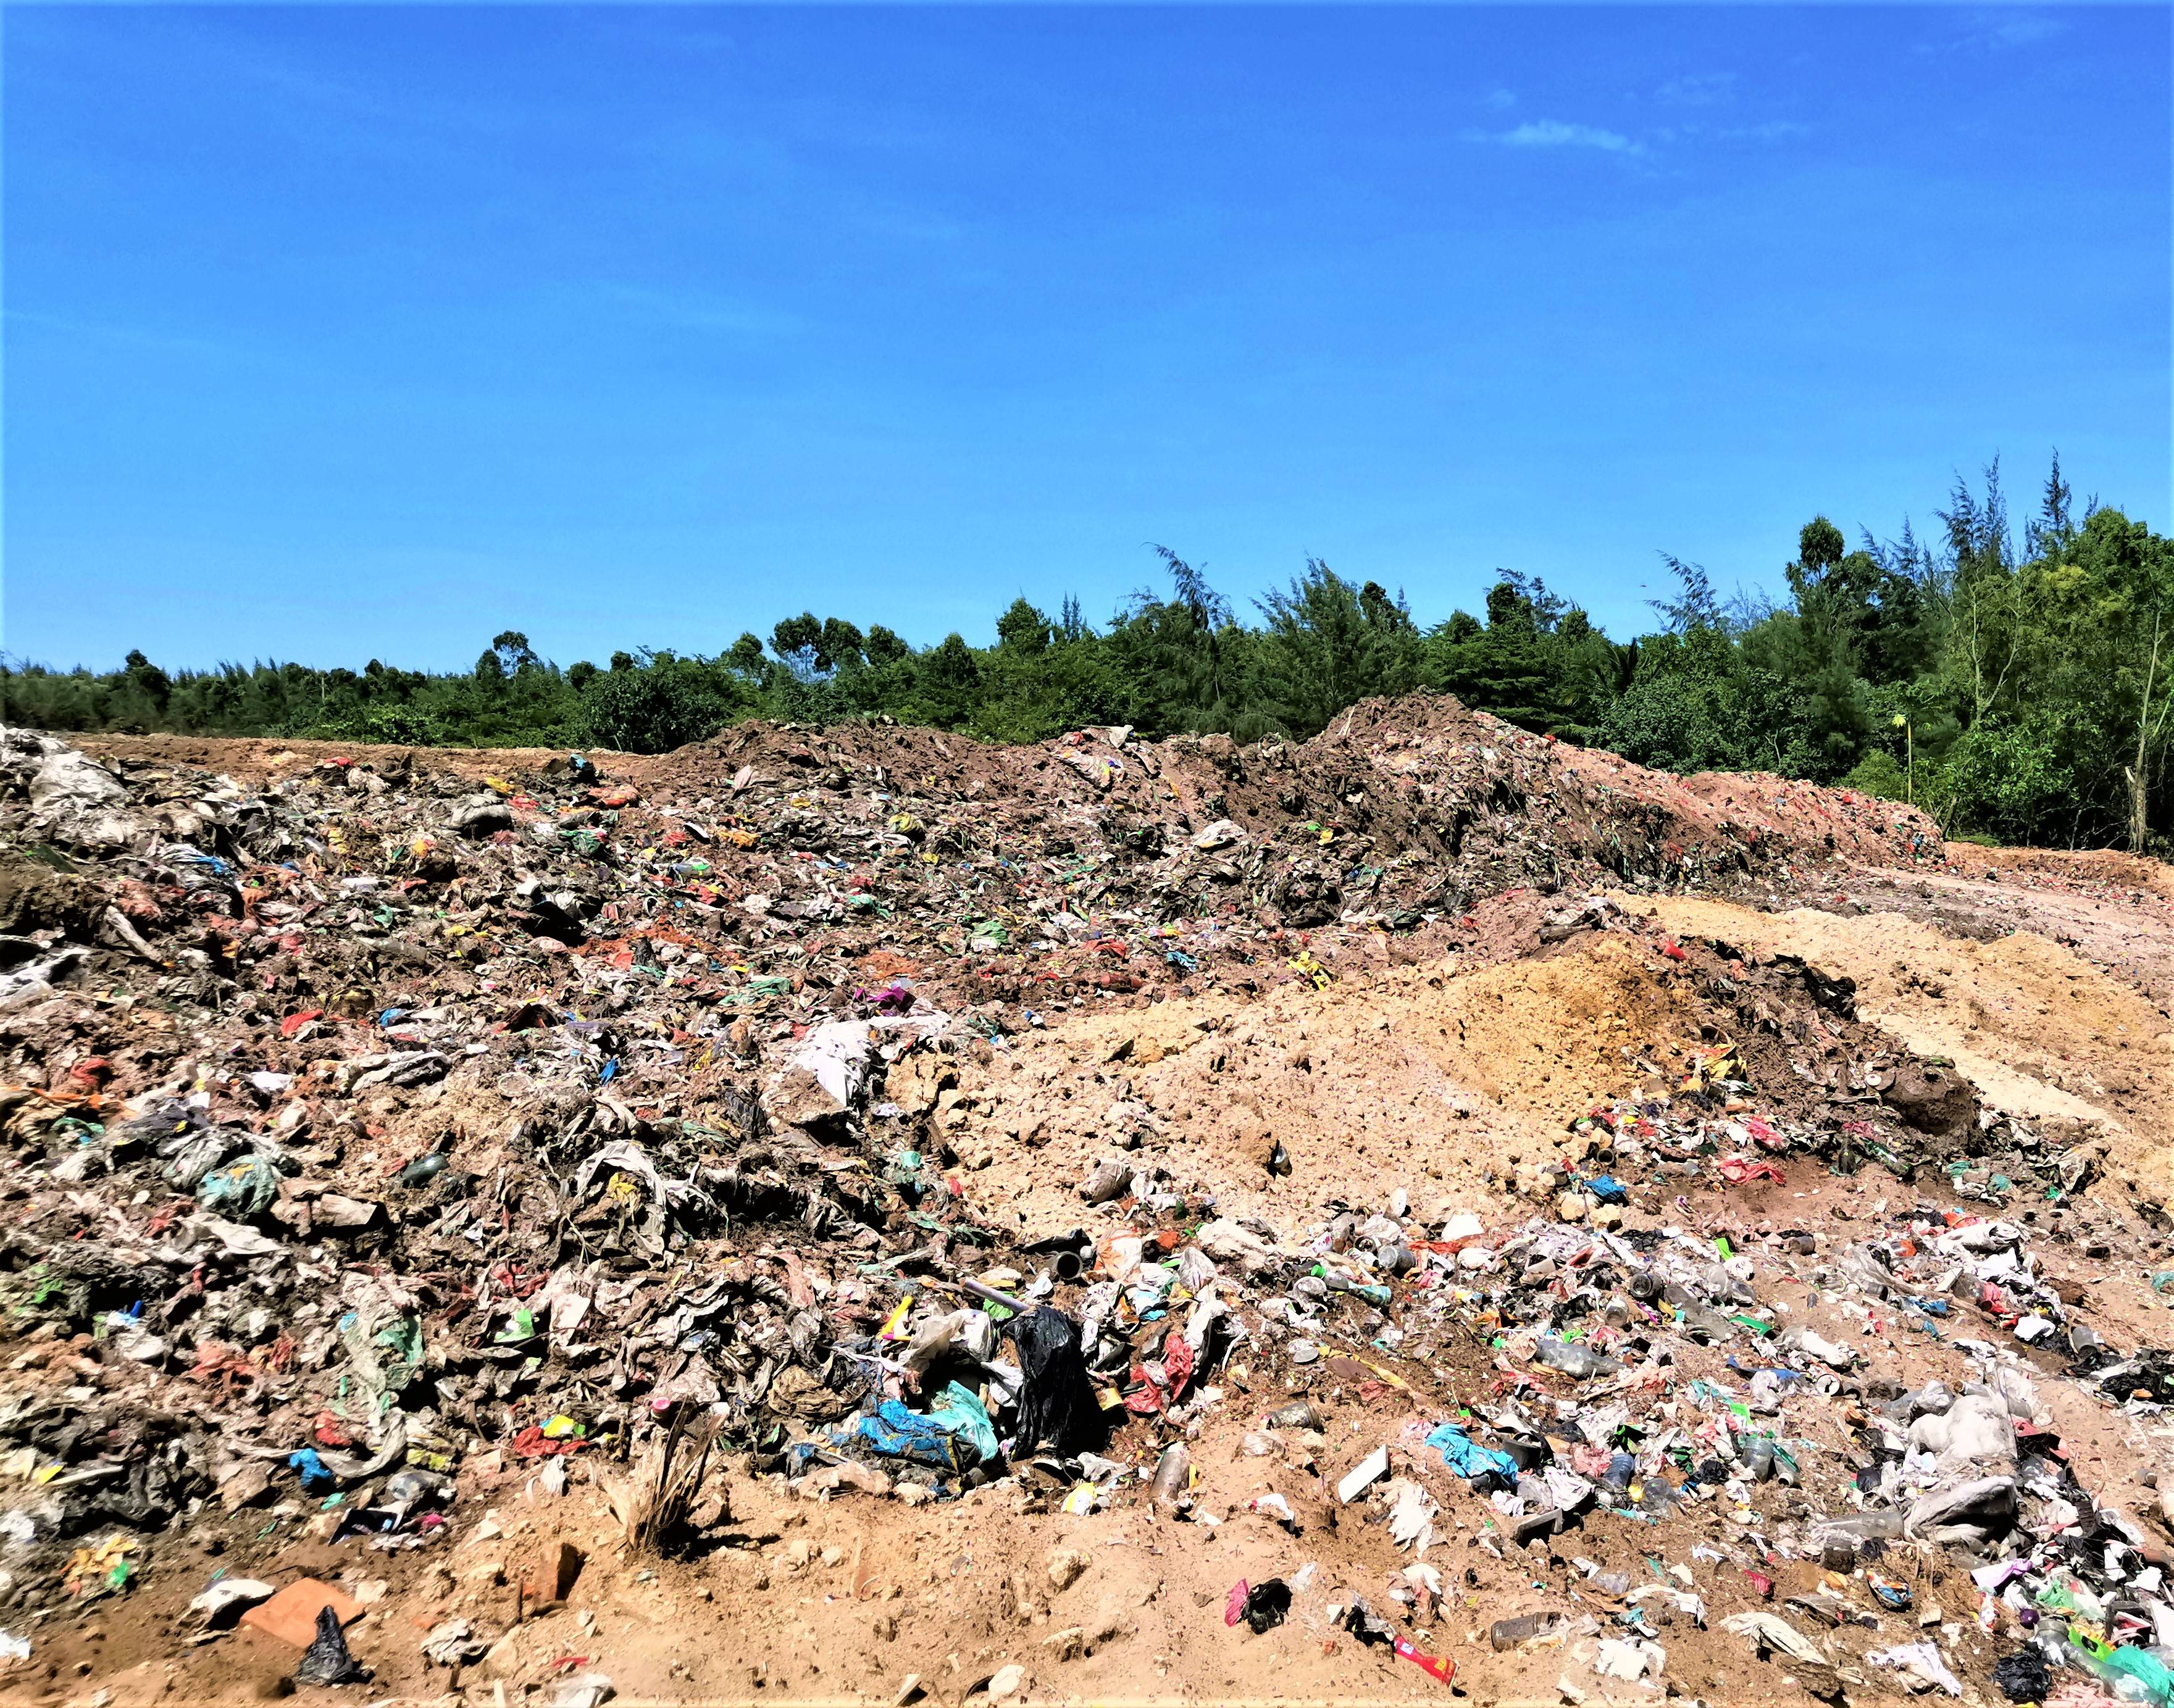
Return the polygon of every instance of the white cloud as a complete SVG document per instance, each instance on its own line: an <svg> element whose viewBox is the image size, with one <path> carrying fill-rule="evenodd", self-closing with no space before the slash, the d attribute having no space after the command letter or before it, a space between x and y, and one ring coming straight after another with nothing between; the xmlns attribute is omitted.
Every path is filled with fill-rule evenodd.
<svg viewBox="0 0 2174 1708"><path fill-rule="evenodd" d="M1921 44L1917 51L1994 51L2032 46L2064 34L2070 27L2065 20L2023 10L1971 14L1969 28L1943 42Z"/></svg>
<svg viewBox="0 0 2174 1708"><path fill-rule="evenodd" d="M1786 120L1776 120L1719 131L1717 134L1723 139L1768 143L1777 143L1809 134L1809 127L1798 122Z"/></svg>
<svg viewBox="0 0 2174 1708"><path fill-rule="evenodd" d="M1643 153L1643 146L1621 133L1593 126L1546 119L1527 122L1494 138L1506 146L1522 148L1585 148L1620 154L1636 154Z"/></svg>
<svg viewBox="0 0 2174 1708"><path fill-rule="evenodd" d="M1733 100L1737 77L1733 72L1689 74L1672 79L1658 89L1658 98L1664 102L1684 106L1707 106L1722 105Z"/></svg>
<svg viewBox="0 0 2174 1708"><path fill-rule="evenodd" d="M1497 110L1506 110L1517 105L1517 97L1514 92L1506 88L1496 88L1487 95L1486 101L1488 105Z"/></svg>

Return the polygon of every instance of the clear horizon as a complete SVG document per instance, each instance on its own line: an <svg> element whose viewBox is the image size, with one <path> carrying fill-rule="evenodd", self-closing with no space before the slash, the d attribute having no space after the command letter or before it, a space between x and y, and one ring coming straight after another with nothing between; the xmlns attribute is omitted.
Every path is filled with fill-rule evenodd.
<svg viewBox="0 0 2174 1708"><path fill-rule="evenodd" d="M1344 576L1403 589L1422 623L1477 608L1497 568L1539 575L1620 637L1647 627L1665 550L1705 565L1717 586L1771 589L1813 513L1889 536L1998 453L2019 523L2057 446L2078 493L2171 525L2170 24L2166 8L11 8L5 23L6 577L0 645L16 657L108 669L137 646L170 669L257 658L459 669L508 627L562 663L649 646L712 654L800 609L986 646L1007 603L1077 594L1098 626L1130 589L1161 583L1149 543L1171 545L1241 608L1318 554Z"/></svg>

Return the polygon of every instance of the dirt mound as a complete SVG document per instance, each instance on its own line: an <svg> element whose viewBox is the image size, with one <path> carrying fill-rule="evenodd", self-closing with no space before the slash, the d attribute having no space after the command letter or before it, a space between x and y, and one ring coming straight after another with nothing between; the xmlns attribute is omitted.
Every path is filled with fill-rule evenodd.
<svg viewBox="0 0 2174 1708"><path fill-rule="evenodd" d="M85 940L94 932L105 904L95 883L36 859L0 857L0 934L19 935L46 930Z"/></svg>
<svg viewBox="0 0 2174 1708"><path fill-rule="evenodd" d="M1855 985L1860 1011L1922 1056L1952 1061L1990 1106L2029 1120L2084 1122L2105 1130L2114 1165L2155 1197L2174 1190L2174 1150L2166 1136L2174 1127L2174 1033L2163 1010L2067 947L2027 931L1982 943L1890 916L1846 917L1806 908L1763 915L1685 896L1628 903L1674 932L1721 938L1752 952L1793 955Z"/></svg>
<svg viewBox="0 0 2174 1708"><path fill-rule="evenodd" d="M1184 1188L1213 1181L1219 1213L1287 1219L1296 1205L1376 1203L1398 1186L1429 1211L1473 1207L1524 1165L1553 1160L1570 1141L1569 1122L1599 1102L1621 1096L1664 1097L1715 1046L1742 1039L1753 1054L1762 1030L1824 1023L1836 1046L1871 1060L1893 1046L1819 1003L1792 968L1733 968L1659 937L1589 928L1542 954L1459 975L1453 964L1396 970L1349 987L1286 989L1255 1005L1205 1000L1166 1002L1139 1014L1110 1015L1025 1037L983 1073L967 1068L941 1100L938 1129L976 1136L960 1142L968 1166L988 1171L983 1191L1037 1237L1076 1224L1080 1206L1073 1187L1104 1155L1126 1154L1137 1167L1166 1170ZM1820 1102L1776 1061L1760 1076L1768 1107L1798 1112ZM1290 1173L1268 1170L1279 1146Z"/></svg>
<svg viewBox="0 0 2174 1708"><path fill-rule="evenodd" d="M2042 879L2052 886L2080 893L2135 892L2174 899L2174 873L2161 861L2117 850L2054 850L2007 847L1990 848L1973 843L1951 842L1945 846L1946 861L1955 872L1969 877Z"/></svg>
<svg viewBox="0 0 2174 1708"><path fill-rule="evenodd" d="M997 748L927 731L848 725L812 732L749 723L671 758L678 775L772 770L844 789L859 775L917 804L972 804L997 830L1057 814L1101 814L1110 841L1148 854L1193 836L1244 868L1255 900L1275 909L1280 923L1306 927L1393 901L1452 908L1521 883L1574 884L1602 871L1663 884L1723 882L1792 860L1910 862L1939 854L1930 819L1895 803L1770 777L1679 777L1524 732L1442 695L1361 702L1310 741L1239 745L1219 735L1142 743L1126 731L1087 730L1039 747Z"/></svg>
<svg viewBox="0 0 2174 1708"><path fill-rule="evenodd" d="M782 799L803 803L788 829L795 846L818 852L903 816L927 852L1094 856L1097 892L1160 900L1168 911L1237 902L1249 916L1302 930L1349 918L1463 913L1475 900L1522 884L1582 885L1603 874L1659 885L1721 884L1798 864L1845 861L1910 866L1941 853L1931 820L1897 804L1766 776L1680 778L1529 733L1442 695L1361 702L1311 741L1238 745L1222 735L1142 741L1125 729L1083 731L1039 746L998 747L927 729L848 724L814 730L751 722L659 759L598 754L615 778L775 813ZM295 775L336 760L381 770L434 770L478 781L498 770L526 777L565 759L524 750L489 754L188 738L101 737L87 750L134 764L216 766L255 780Z"/></svg>

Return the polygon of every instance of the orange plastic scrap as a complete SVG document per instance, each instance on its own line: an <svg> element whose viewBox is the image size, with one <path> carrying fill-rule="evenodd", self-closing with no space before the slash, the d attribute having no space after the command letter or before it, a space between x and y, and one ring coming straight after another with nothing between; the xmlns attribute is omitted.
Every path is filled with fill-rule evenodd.
<svg viewBox="0 0 2174 1708"><path fill-rule="evenodd" d="M101 1091L76 1092L9 1084L0 1084L0 1097L13 1096L33 1099L65 1109L84 1109L100 1112L116 1102Z"/></svg>

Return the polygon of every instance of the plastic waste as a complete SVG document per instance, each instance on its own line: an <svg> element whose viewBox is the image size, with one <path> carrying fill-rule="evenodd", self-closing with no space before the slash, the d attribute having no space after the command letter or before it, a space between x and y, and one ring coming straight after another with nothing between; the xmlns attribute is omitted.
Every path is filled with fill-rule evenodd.
<svg viewBox="0 0 2174 1708"><path fill-rule="evenodd" d="M2071 1628L2071 1652L2120 1700L2147 1705L2149 1708L2174 1708L2174 1672L2159 1656L2146 1649L2098 1645Z"/></svg>
<svg viewBox="0 0 2174 1708"><path fill-rule="evenodd" d="M1374 1483L1388 1473L1388 1455L1387 1446L1378 1447L1354 1467L1337 1484L1337 1494L1340 1503L1349 1505Z"/></svg>
<svg viewBox="0 0 2174 1708"><path fill-rule="evenodd" d="M1944 1662L1936 1646L1928 1640L1867 1651L1865 1658L1870 1664L1901 1672L1916 1689L1939 1688L1950 1696L1960 1696L1963 1685Z"/></svg>
<svg viewBox="0 0 2174 1708"><path fill-rule="evenodd" d="M1149 1502L1160 1510L1174 1511L1187 1492L1190 1467L1189 1453L1182 1444L1172 1444L1162 1452L1149 1486Z"/></svg>
<svg viewBox="0 0 2174 1708"><path fill-rule="evenodd" d="M272 1585L248 1578L230 1577L219 1580L190 1601L189 1611L201 1616L203 1630L222 1630L232 1626L248 1608L271 1598L276 1592Z"/></svg>
<svg viewBox="0 0 2174 1708"><path fill-rule="evenodd" d="M591 1671L576 1674L565 1679L549 1701L547 1708L600 1708L615 1694L614 1688L608 1676L598 1672Z"/></svg>
<svg viewBox="0 0 2174 1708"><path fill-rule="evenodd" d="M955 1381L948 1384L930 1413L931 1419L973 1446L979 1462L988 1462L1001 1457L997 1432L980 1398Z"/></svg>
<svg viewBox="0 0 2174 1708"><path fill-rule="evenodd" d="M305 1493L319 1493L335 1486L336 1478L315 1448L303 1448L289 1456L287 1465L300 1473L300 1485Z"/></svg>
<svg viewBox="0 0 2174 1708"><path fill-rule="evenodd" d="M1445 1657L1425 1654L1404 1637L1396 1635L1392 1641L1393 1651L1399 1657L1413 1663L1446 1685L1453 1684L1457 1672L1456 1663Z"/></svg>
<svg viewBox="0 0 2174 1708"><path fill-rule="evenodd" d="M1474 1479L1492 1475L1504 1477L1514 1482L1518 1469L1517 1462L1505 1451L1476 1444L1457 1424L1441 1423L1425 1438L1425 1446L1439 1450L1447 1467L1462 1476Z"/></svg>
<svg viewBox="0 0 2174 1708"><path fill-rule="evenodd" d="M246 1218L261 1213L277 1198L281 1176L278 1168L262 1156L251 1155L209 1170L199 1181L195 1196L203 1207Z"/></svg>
<svg viewBox="0 0 2174 1708"><path fill-rule="evenodd" d="M1620 1361L1586 1346L1544 1336L1538 1340L1534 1353L1534 1360L1580 1380L1618 1372L1623 1368Z"/></svg>
<svg viewBox="0 0 2174 1708"><path fill-rule="evenodd" d="M957 1354L985 1363L996 1351L997 1326L986 1311L968 1308L939 1315L921 1323L901 1360L917 1374L923 1373L943 1355Z"/></svg>
<svg viewBox="0 0 2174 1708"><path fill-rule="evenodd" d="M338 1612L329 1604L318 1609L315 1636L293 1675L297 1684L322 1686L338 1686L369 1682L372 1673L355 1662L346 1643Z"/></svg>
<svg viewBox="0 0 2174 1708"><path fill-rule="evenodd" d="M2052 1679L2045 1655L2035 1643L2029 1643L1996 1662L1993 1673L1993 1682L2011 1702L2044 1702L2052 1690Z"/></svg>
<svg viewBox="0 0 2174 1708"><path fill-rule="evenodd" d="M1289 1584L1279 1577L1252 1586L1241 1579L1233 1588L1226 1605L1225 1624L1233 1627L1242 1621L1257 1636L1283 1624L1293 1602L1293 1592Z"/></svg>
<svg viewBox="0 0 2174 1708"><path fill-rule="evenodd" d="M1022 1450L1046 1445L1062 1453L1098 1446L1106 1432L1082 1354L1079 1326L1062 1312L1044 1305L1004 1325L1017 1348L1024 1377L1016 1437Z"/></svg>
<svg viewBox="0 0 2174 1708"><path fill-rule="evenodd" d="M1559 1622L1557 1615L1551 1612L1536 1612L1495 1620L1490 1627L1489 1636L1491 1647L1497 1652L1504 1652L1515 1648L1523 1642L1548 1635Z"/></svg>
<svg viewBox="0 0 2174 1708"><path fill-rule="evenodd" d="M982 1457L975 1443L955 1427L933 1416L916 1413L898 1399L885 1399L873 1413L862 1417L850 1430L833 1434L841 1442L857 1437L884 1457L901 1458L955 1473L963 1472Z"/></svg>

